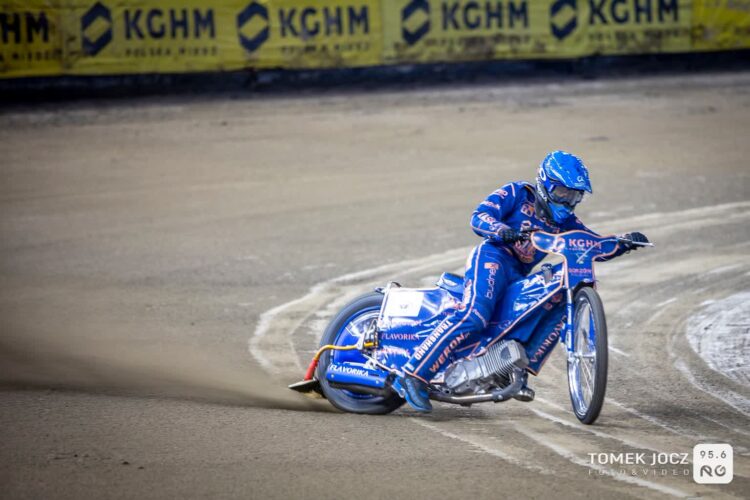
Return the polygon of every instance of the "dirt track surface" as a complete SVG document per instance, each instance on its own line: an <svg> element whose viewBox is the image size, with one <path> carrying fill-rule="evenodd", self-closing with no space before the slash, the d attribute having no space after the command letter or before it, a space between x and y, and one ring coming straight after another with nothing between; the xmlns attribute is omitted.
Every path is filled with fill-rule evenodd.
<svg viewBox="0 0 750 500"><path fill-rule="evenodd" d="M491 86L237 99L222 97L82 103L0 114L0 486L3 498L383 498L387 497L496 498L509 495L533 498L655 498L668 497L741 498L750 492L750 389L747 382L749 313L737 294L750 290L750 142L750 73L708 76L571 83ZM598 267L611 339L609 395L597 426L580 426L569 409L563 359L559 349L534 381L538 401L466 408L439 405L431 416L419 416L405 409L384 417L347 416L287 391L284 384L297 380L338 300L394 278L416 287L445 270L458 270L475 238L468 228L468 216L482 198L505 181L533 178L535 167L546 152L557 147L578 153L589 163L595 193L579 210L582 219L601 232L643 229L658 246ZM728 485L698 485L681 465L631 472L632 467L593 466L587 453L647 452L690 453L695 443L724 442L734 445L734 481ZM717 335L736 337L731 366L716 366L723 353L707 344L698 355L685 333L697 321Z"/></svg>

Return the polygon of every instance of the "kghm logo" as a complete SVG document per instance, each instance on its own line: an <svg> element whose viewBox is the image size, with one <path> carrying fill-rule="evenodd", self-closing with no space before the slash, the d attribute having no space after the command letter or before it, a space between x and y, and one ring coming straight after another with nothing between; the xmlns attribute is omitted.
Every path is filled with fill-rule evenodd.
<svg viewBox="0 0 750 500"><path fill-rule="evenodd" d="M551 4L550 11L550 20L552 33L558 40L562 40L569 36L577 27L577 0L556 0Z"/></svg>
<svg viewBox="0 0 750 500"><path fill-rule="evenodd" d="M370 34L370 12L367 4L338 6L337 5L296 7L282 7L271 10L253 0L237 17L237 26L240 43L249 52L254 52L270 38L270 26L274 27L274 38L282 42L292 39L300 40L306 44L314 44L323 38L347 36L361 36Z"/></svg>
<svg viewBox="0 0 750 500"><path fill-rule="evenodd" d="M266 7L256 2L251 2L237 17L237 27L239 39L242 46L249 52L254 52L269 38L268 11Z"/></svg>
<svg viewBox="0 0 750 500"><path fill-rule="evenodd" d="M633 23L640 25L645 24L662 24L679 22L679 13L680 5L679 0L635 0L631 2L624 0L554 0L550 7L550 21L552 34L559 40L563 40L572 34L578 26L578 1L586 6L581 10L582 14L587 12L587 17L581 16L580 21L588 26L599 26L622 25Z"/></svg>
<svg viewBox="0 0 750 500"><path fill-rule="evenodd" d="M106 46L112 41L112 23L110 10L98 1L81 17L82 49L86 55L93 56L100 52Z"/></svg>
<svg viewBox="0 0 750 500"><path fill-rule="evenodd" d="M32 44L38 41L46 43L50 42L50 25L45 11L39 12L20 12L10 13L0 12L0 39L2 44L18 44L25 43Z"/></svg>
<svg viewBox="0 0 750 500"><path fill-rule="evenodd" d="M404 41L409 45L413 45L428 33L430 29L430 6L428 0L411 0L403 9L401 13L402 25L402 36Z"/></svg>

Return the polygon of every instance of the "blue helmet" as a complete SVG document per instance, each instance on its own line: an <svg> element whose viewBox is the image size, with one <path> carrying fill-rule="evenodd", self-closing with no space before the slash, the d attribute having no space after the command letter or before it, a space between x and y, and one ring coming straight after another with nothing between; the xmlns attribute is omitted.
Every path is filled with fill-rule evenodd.
<svg viewBox="0 0 750 500"><path fill-rule="evenodd" d="M548 154L540 164L536 180L536 186L537 200L544 213L556 223L560 224L573 214L575 207L583 198L584 192L593 193L587 169L580 158L567 152L557 150Z"/></svg>

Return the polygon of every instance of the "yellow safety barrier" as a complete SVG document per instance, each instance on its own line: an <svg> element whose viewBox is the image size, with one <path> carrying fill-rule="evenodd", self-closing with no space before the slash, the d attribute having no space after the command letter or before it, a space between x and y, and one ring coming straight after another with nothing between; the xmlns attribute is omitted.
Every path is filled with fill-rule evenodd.
<svg viewBox="0 0 750 500"><path fill-rule="evenodd" d="M224 2L204 0L0 0L0 78L63 75L94 75L238 70L244 68L319 68L367 66L385 64L475 60L572 58L600 54L608 55L681 52L750 48L750 0L228 0Z"/></svg>
<svg viewBox="0 0 750 500"><path fill-rule="evenodd" d="M63 11L57 2L49 2L37 0L4 2L0 2L0 77L60 75L64 73L64 55L62 40L64 30L62 25Z"/></svg>
<svg viewBox="0 0 750 500"><path fill-rule="evenodd" d="M750 48L750 0L701 0L695 2L693 8L692 31L692 50L729 50Z"/></svg>
<svg viewBox="0 0 750 500"><path fill-rule="evenodd" d="M386 46L384 56L386 62L502 59L513 58L565 58L601 54L618 54L689 51L690 47L691 2L687 0L552 0L548 1L518 0L398 0L395 9L387 9L385 20Z"/></svg>

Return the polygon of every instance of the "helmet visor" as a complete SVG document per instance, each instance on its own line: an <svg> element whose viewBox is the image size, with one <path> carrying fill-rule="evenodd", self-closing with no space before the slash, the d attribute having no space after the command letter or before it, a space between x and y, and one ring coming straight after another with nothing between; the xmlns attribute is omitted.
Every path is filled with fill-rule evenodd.
<svg viewBox="0 0 750 500"><path fill-rule="evenodd" d="M571 207L576 206L583 198L584 192L580 190L571 189L561 185L553 185L549 193L551 201L558 203L565 204Z"/></svg>

